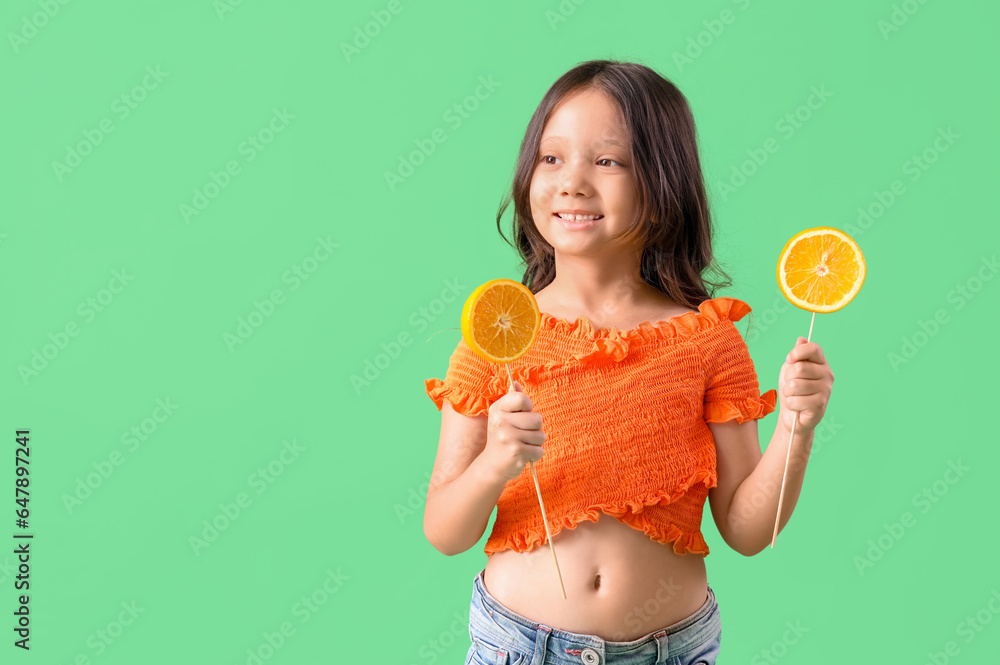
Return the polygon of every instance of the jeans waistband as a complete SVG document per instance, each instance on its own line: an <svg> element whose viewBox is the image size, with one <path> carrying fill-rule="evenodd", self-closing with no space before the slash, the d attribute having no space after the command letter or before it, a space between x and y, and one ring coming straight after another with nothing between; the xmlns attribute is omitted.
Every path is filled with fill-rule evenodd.
<svg viewBox="0 0 1000 665"><path fill-rule="evenodd" d="M523 653L533 654L537 651L545 653L544 663L575 665L581 663L581 653L585 650L596 651L599 656L597 663L662 662L688 651L715 637L721 626L716 598L713 589L708 585L706 600L698 610L676 623L657 629L638 639L626 642L607 641L597 636L566 631L532 621L508 608L489 593L484 584L484 569L474 577L474 589L470 614L470 633L474 634L478 631L488 641L502 647L506 645ZM541 658L532 658L530 662L543 662Z"/></svg>

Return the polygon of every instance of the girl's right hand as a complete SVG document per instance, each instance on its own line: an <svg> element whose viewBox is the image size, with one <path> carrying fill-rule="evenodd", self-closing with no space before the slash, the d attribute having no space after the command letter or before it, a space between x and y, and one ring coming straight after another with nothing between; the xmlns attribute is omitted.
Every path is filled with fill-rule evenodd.
<svg viewBox="0 0 1000 665"><path fill-rule="evenodd" d="M489 411L487 438L484 454L498 477L506 482L519 476L528 462L538 461L543 455L543 444L545 439L541 414L532 411L531 399L524 393L521 385L515 381L512 385L510 391L491 405Z"/></svg>

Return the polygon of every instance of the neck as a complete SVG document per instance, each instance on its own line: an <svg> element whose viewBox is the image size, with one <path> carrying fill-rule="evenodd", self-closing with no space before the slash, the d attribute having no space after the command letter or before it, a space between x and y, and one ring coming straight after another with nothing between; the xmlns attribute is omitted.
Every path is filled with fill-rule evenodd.
<svg viewBox="0 0 1000 665"><path fill-rule="evenodd" d="M643 281L640 274L640 255L624 254L597 257L561 256L557 251L555 259L556 265L554 280L544 289L555 303L568 310L589 313L608 313L618 308L635 308L649 302L651 298L661 296L658 291Z"/></svg>

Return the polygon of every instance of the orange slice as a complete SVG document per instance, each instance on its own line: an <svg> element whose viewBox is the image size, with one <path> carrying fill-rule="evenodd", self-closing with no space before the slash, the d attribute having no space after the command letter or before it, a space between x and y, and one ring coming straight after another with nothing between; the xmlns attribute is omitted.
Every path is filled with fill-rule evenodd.
<svg viewBox="0 0 1000 665"><path fill-rule="evenodd" d="M531 291L521 283L508 279L493 279L475 289L466 301L463 310L461 327L464 340L473 351L487 360L498 363L509 363L524 355L533 343L541 324L540 310Z"/></svg>
<svg viewBox="0 0 1000 665"><path fill-rule="evenodd" d="M836 311L844 307L856 296L864 281L866 273L866 264L860 248L852 238L841 230L830 227L816 227L799 232L788 241L782 250L777 266L777 278L780 289L787 299L798 307L808 311L824 313Z"/></svg>

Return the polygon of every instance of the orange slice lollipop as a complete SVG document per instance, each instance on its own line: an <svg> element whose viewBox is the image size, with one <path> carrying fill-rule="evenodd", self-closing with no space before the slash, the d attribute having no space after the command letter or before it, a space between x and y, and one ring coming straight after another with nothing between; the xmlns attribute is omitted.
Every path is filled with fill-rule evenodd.
<svg viewBox="0 0 1000 665"><path fill-rule="evenodd" d="M483 284L474 290L465 303L462 315L461 327L464 340L473 351L487 360L498 363L510 363L525 354L533 343L541 324L540 310L531 291L521 283L508 279L494 279Z"/></svg>
<svg viewBox="0 0 1000 665"><path fill-rule="evenodd" d="M814 312L826 313L836 311L847 305L856 295L864 282L866 271L864 256L856 242L844 232L832 227L816 227L799 232L788 241L782 250L777 267L777 279L781 290L787 299L799 308Z"/></svg>
<svg viewBox="0 0 1000 665"><path fill-rule="evenodd" d="M781 252L777 266L777 278L780 289L787 299L799 308L813 312L812 319L814 323L816 312L827 313L839 310L853 300L864 282L866 269L864 257L858 245L849 235L838 229L830 227L815 227L799 232L788 241ZM794 434L799 415L796 411L790 433L771 544L773 549L777 535L782 511L785 484ZM811 341L813 327L811 322L807 341Z"/></svg>
<svg viewBox="0 0 1000 665"><path fill-rule="evenodd" d="M509 364L526 353L534 342L541 325L541 316L539 308L532 292L521 283L508 279L495 279L482 284L470 294L463 308L461 327L464 340L475 353L492 362L505 364L513 391L513 378ZM549 547L552 554L563 599L567 598L563 581L556 556L539 484L533 462L528 461L540 507Z"/></svg>

